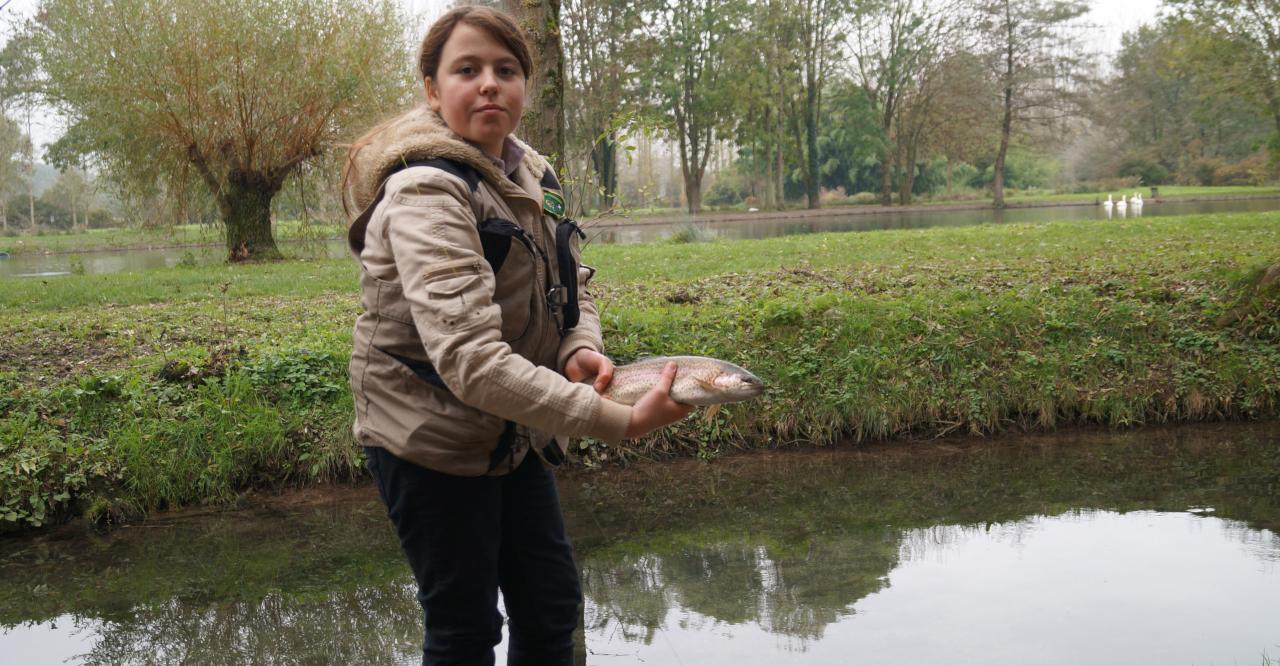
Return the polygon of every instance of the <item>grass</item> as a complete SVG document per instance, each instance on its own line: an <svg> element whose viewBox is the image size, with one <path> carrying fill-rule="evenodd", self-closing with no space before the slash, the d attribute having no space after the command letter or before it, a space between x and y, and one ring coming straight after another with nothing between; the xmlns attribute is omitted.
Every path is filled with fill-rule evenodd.
<svg viewBox="0 0 1280 666"><path fill-rule="evenodd" d="M220 226L188 224L156 228L127 227L123 228L91 229L74 233L60 233L29 235L0 236L0 251L13 255L33 253L69 253L108 250L141 249L164 247L208 245L225 245L225 240ZM329 225L316 222L306 224L298 220L283 220L275 223L275 237L277 241L286 242L339 238L344 232L342 225Z"/></svg>
<svg viewBox="0 0 1280 666"><path fill-rule="evenodd" d="M597 466L621 459L678 456L713 457L735 449L830 445L839 441L1051 428L1087 422L1111 426L1280 415L1280 323L1274 287L1258 291L1234 325L1219 329L1213 322L1237 303L1280 247L1280 212L793 236L750 241L588 247L586 259L601 271L595 288L610 353L620 362L650 354L701 353L742 363L772 384L768 396L748 405L727 406L712 420L695 419L619 448L581 441L579 464ZM359 310L354 262L343 260L163 269L150 272L0 281L0 458L0 525L31 526L79 515L114 518L158 508L229 500L244 488L323 482L362 474L349 434L351 407L344 373L352 323Z"/></svg>

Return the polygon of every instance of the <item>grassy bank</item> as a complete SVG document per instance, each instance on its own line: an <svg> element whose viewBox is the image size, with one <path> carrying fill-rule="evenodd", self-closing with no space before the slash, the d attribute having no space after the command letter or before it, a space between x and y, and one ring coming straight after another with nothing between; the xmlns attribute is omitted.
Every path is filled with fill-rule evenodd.
<svg viewBox="0 0 1280 666"><path fill-rule="evenodd" d="M808 235L753 241L589 247L586 260L601 269L597 291L610 353L619 361L663 353L707 354L739 362L769 381L774 390L757 403L728 407L712 420L693 419L653 437L619 448L583 441L578 464L595 465L623 458L718 454L731 449L831 444L844 438L879 439L904 434L990 433L1088 423L1122 426L1169 421L1280 417L1280 322L1275 285L1253 292L1244 314L1224 329L1215 325L1266 266L1280 258L1280 213ZM0 282L0 496L0 525L30 526L77 514L108 518L159 508L229 500L246 487L322 482L361 473L348 431L351 409L344 369L357 302L353 262L325 261L242 267L177 268L140 273Z"/></svg>
<svg viewBox="0 0 1280 666"><path fill-rule="evenodd" d="M158 228L123 228L91 229L81 232L31 235L19 233L11 236L0 236L0 251L11 255L53 253L75 253L99 251L211 245L225 245L225 239L219 226L189 224ZM339 225L324 225L316 221L306 223L296 220L284 220L275 223L275 239L281 242L290 242L334 238L340 237L343 230Z"/></svg>

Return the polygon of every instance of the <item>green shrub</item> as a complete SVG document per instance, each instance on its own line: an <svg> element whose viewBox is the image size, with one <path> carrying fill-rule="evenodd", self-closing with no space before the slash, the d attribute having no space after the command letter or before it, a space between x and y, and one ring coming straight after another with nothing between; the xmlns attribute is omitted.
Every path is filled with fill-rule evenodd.
<svg viewBox="0 0 1280 666"><path fill-rule="evenodd" d="M1136 177L1141 185L1147 186L1164 184L1169 182L1170 176L1169 170L1157 162L1140 158L1131 158L1121 163L1117 174L1122 177Z"/></svg>

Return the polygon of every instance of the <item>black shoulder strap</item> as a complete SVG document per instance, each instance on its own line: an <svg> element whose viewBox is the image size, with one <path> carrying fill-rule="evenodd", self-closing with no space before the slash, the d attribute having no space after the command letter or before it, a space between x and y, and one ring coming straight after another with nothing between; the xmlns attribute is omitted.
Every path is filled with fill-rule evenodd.
<svg viewBox="0 0 1280 666"><path fill-rule="evenodd" d="M580 316L579 297L578 264L572 253L572 236L576 233L581 239L586 236L574 220L566 218L560 221L556 230L556 251L560 285L565 288L561 330L562 336L577 326Z"/></svg>

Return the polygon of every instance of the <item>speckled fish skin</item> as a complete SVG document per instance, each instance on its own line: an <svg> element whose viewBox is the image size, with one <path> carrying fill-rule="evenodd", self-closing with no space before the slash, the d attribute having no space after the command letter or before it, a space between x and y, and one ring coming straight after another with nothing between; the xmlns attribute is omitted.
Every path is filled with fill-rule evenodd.
<svg viewBox="0 0 1280 666"><path fill-rule="evenodd" d="M747 400L762 394L766 386L760 379L748 371L734 364L714 358L698 356L667 356L646 358L627 365L615 367L612 381L605 391L603 397L622 404L633 405L659 381L663 369L669 361L678 365L677 375L672 384L670 395L674 401L688 405L705 406Z"/></svg>

